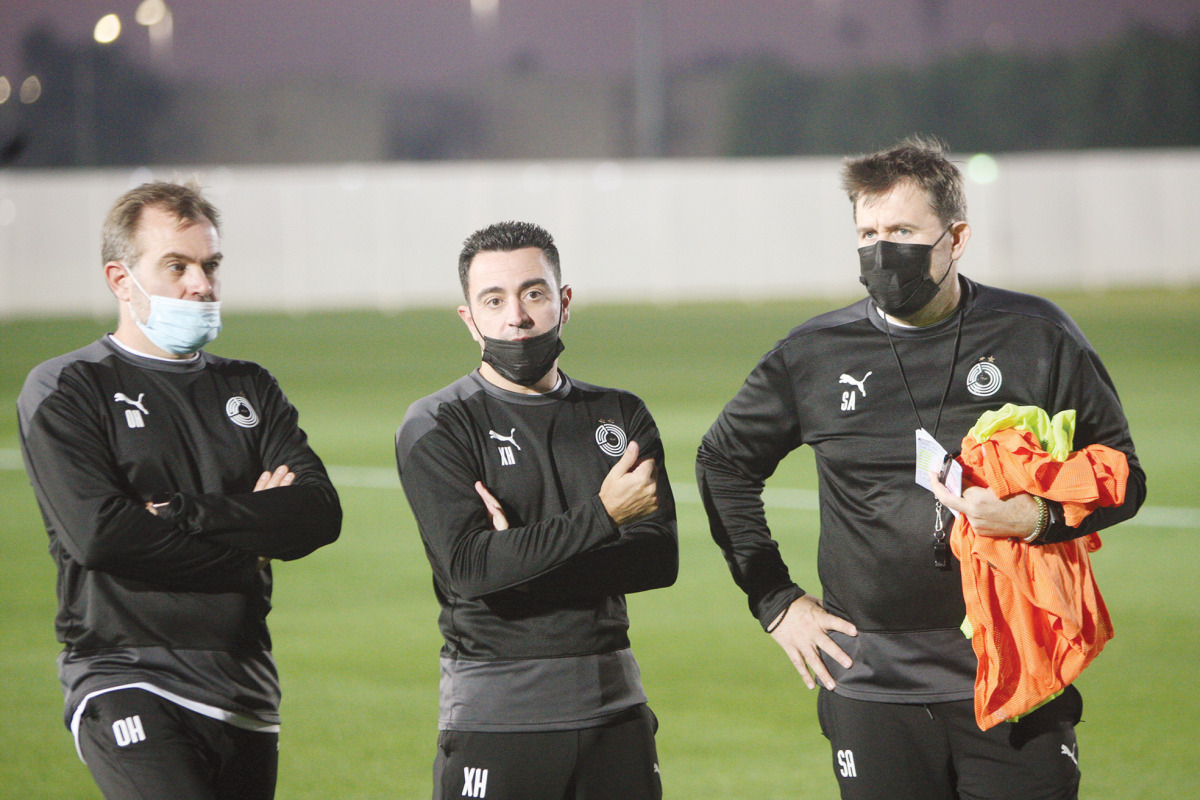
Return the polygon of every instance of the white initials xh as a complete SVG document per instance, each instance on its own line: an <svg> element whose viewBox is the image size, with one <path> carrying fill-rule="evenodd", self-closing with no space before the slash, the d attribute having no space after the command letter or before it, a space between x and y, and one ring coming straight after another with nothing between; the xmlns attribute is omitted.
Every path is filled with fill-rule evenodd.
<svg viewBox="0 0 1200 800"><path fill-rule="evenodd" d="M464 785L462 796L476 798L484 798L486 795L486 789L488 774L488 769L464 767Z"/></svg>

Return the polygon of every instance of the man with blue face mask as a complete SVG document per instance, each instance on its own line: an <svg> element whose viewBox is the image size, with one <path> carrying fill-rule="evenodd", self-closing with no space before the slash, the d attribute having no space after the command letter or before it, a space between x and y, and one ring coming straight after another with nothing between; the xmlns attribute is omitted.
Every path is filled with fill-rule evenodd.
<svg viewBox="0 0 1200 800"><path fill-rule="evenodd" d="M65 696L65 720L80 755L108 800L156 797L204 800L231 797L266 800L274 795L278 752L280 688L266 623L272 588L271 559L296 559L337 538L342 517L337 494L297 422L297 414L269 373L256 364L213 356L200 349L220 331L219 276L221 261L218 212L193 186L153 182L129 191L112 207L102 231L105 278L120 306L117 330L89 346L41 364L30 373L18 400L19 431L27 470L41 509L59 575L58 637L65 647L57 662Z"/></svg>
<svg viewBox="0 0 1200 800"><path fill-rule="evenodd" d="M960 630L966 613L960 567L947 542L955 512L967 517L976 534L1027 549L1074 540L1134 516L1145 496L1145 481L1116 391L1099 358L1075 323L1048 300L974 283L956 271L971 235L961 175L937 140L914 137L884 151L847 160L842 176L854 213L860 276L869 298L802 323L765 355L704 437L697 456L697 478L713 534L761 626L777 641L810 690L819 684L818 713L842 796L845 800L1075 798L1080 778L1075 730L1083 703L1073 685L1029 715L982 730L976 723L973 698L978 662L970 640ZM1002 499L986 487L969 485L958 497L920 468L917 453L954 453L982 413L1008 403L1077 413L1075 449L1102 443L1126 456L1130 475L1123 505L1092 510L1075 528L1065 523L1062 505L1022 490ZM767 524L762 497L764 482L788 454L804 444L814 451L820 486L820 536L817 556L821 597L795 585Z"/></svg>

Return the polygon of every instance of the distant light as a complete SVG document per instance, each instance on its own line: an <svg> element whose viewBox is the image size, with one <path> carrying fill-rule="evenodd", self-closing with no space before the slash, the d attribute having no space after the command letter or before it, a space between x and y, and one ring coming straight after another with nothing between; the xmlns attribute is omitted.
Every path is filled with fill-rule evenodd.
<svg viewBox="0 0 1200 800"><path fill-rule="evenodd" d="M499 0L470 0L470 6L472 18L478 23L490 23L496 19L498 15L499 5Z"/></svg>
<svg viewBox="0 0 1200 800"><path fill-rule="evenodd" d="M135 13L135 21L139 24L148 27L158 24L164 20L168 13L168 9L164 0L143 0L138 6Z"/></svg>
<svg viewBox="0 0 1200 800"><path fill-rule="evenodd" d="M999 166L995 159L987 154L976 154L967 161L967 175L973 182L984 185L994 183L999 177Z"/></svg>
<svg viewBox="0 0 1200 800"><path fill-rule="evenodd" d="M27 104L31 104L35 102L39 99L42 92L42 87L39 78L35 75L30 75L23 81L19 91L19 98L22 103Z"/></svg>
<svg viewBox="0 0 1200 800"><path fill-rule="evenodd" d="M145 15L153 21L146 23L141 23L146 26L153 56L165 62L170 59L173 39L173 16L170 10L162 0L145 0L137 11L140 15L143 7L151 6L150 11L159 13ZM141 22L143 17L139 16L137 21Z"/></svg>
<svg viewBox="0 0 1200 800"><path fill-rule="evenodd" d="M0 106L7 101L11 95L11 86L6 76L0 76Z"/></svg>
<svg viewBox="0 0 1200 800"><path fill-rule="evenodd" d="M94 37L95 41L101 44L108 44L113 42L119 37L121 30L121 24L118 15L110 13L102 17L96 24L94 31Z"/></svg>

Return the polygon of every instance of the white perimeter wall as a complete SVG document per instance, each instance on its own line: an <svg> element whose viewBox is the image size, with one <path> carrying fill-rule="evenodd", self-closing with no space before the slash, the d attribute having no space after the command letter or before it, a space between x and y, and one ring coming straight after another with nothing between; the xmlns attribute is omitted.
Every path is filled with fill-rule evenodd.
<svg viewBox="0 0 1200 800"><path fill-rule="evenodd" d="M227 311L402 307L457 303L456 257L462 239L476 228L501 219L526 219L546 226L560 243L565 277L581 300L659 301L817 296L845 297L860 294L851 212L838 186L839 160L823 158L624 162L486 162L155 170L154 179L198 175L224 214L223 300ZM1122 151L1000 156L998 179L985 185L967 180L973 236L960 270L979 280L1017 289L1200 285L1200 248L1195 247L1200 173L1200 151ZM0 318L55 314L112 314L114 304L102 280L98 231L107 208L122 191L152 176L146 170L0 171Z"/></svg>

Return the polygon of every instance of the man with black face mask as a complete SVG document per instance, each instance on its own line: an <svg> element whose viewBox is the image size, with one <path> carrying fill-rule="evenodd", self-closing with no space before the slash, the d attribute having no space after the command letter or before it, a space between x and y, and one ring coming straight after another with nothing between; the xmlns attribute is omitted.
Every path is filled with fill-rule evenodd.
<svg viewBox="0 0 1200 800"><path fill-rule="evenodd" d="M657 722L648 707L627 635L625 594L672 585L679 565L675 513L657 427L642 402L633 394L574 381L558 369L562 328L570 319L571 288L561 284L558 250L549 233L533 224L506 221L475 232L466 240L458 262L465 303L457 312L483 353L479 369L410 407L395 439L399 474L432 567L443 637L438 742L434 768L434 798L486 797L490 800L565 800L576 797L636 800L662 797L654 737Z"/></svg>
<svg viewBox="0 0 1200 800"><path fill-rule="evenodd" d="M1073 685L1018 722L1003 722L983 731L976 722L973 699L978 659L960 628L966 616L960 567L946 543L955 512L965 516L978 536L1014 540L1021 549L1072 540L1133 517L1145 496L1145 481L1116 392L1097 355L1073 321L1047 300L976 284L956 273L970 237L961 175L937 140L914 137L879 153L847 160L842 177L854 210L861 278L870 298L802 323L763 358L705 436L696 459L699 486L714 536L757 618L790 658L809 689L821 684L817 712L843 798L1075 798L1079 789L1078 750L1074 729L1083 703ZM1000 500L988 487L969 486L958 496L917 467L916 442L954 454L982 413L1007 403L1076 413L1074 450L1099 443L1125 454L1130 472L1123 505L1092 510L1075 528L1065 523L1061 505L1022 491ZM762 499L763 483L788 453L806 443L815 453L820 489L819 569L823 598L807 593L793 582L767 526Z"/></svg>

